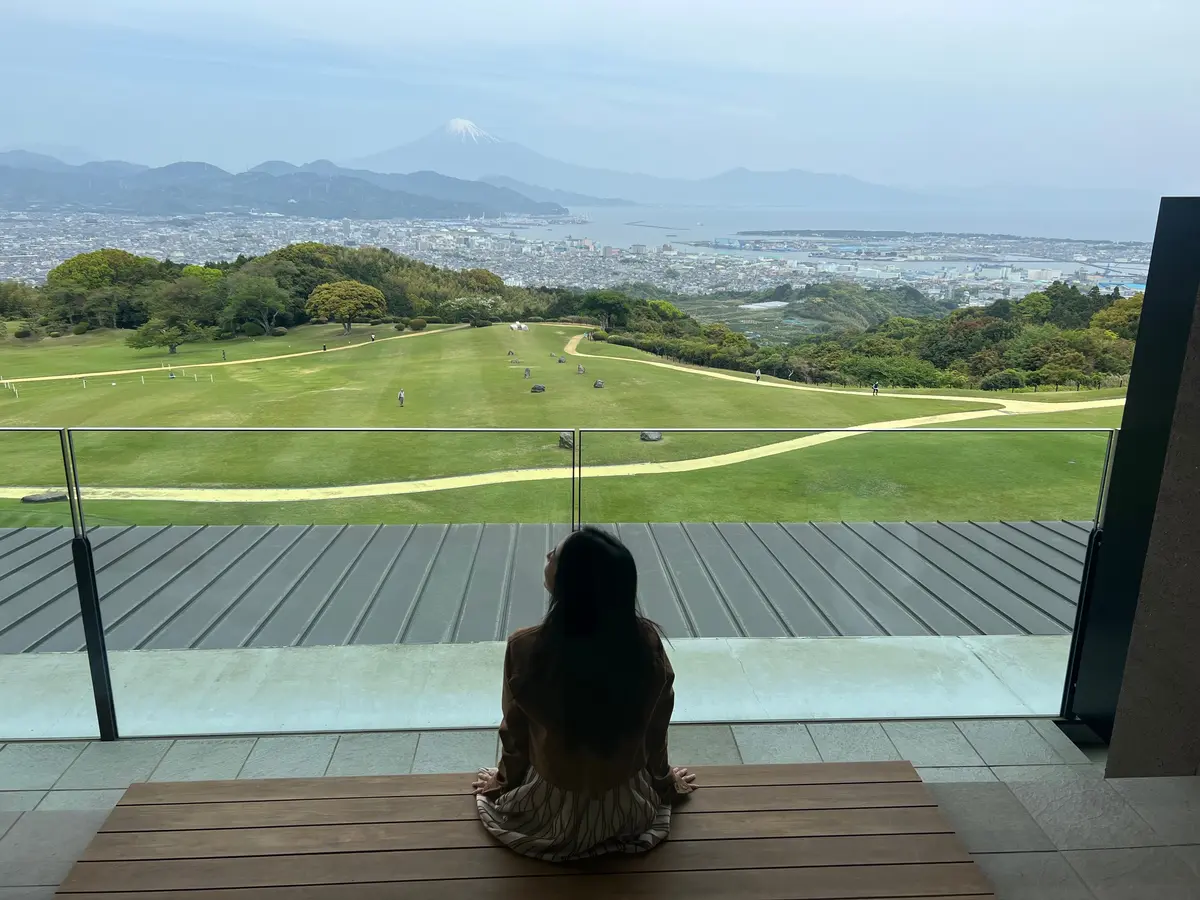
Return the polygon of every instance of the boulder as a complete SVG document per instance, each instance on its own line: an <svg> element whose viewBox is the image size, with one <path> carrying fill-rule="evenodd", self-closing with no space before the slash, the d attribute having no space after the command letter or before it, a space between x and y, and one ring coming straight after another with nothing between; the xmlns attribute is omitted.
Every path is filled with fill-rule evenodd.
<svg viewBox="0 0 1200 900"><path fill-rule="evenodd" d="M21 502L27 503L67 502L69 495L65 492L58 492L52 491L36 494L28 495L21 498Z"/></svg>
<svg viewBox="0 0 1200 900"><path fill-rule="evenodd" d="M569 431L565 431L561 433L560 431L558 444L559 448L568 449L574 449L574 433Z"/></svg>
<svg viewBox="0 0 1200 900"><path fill-rule="evenodd" d="M663 439L662 433L658 431L642 431L640 434L640 441L657 442Z"/></svg>
<svg viewBox="0 0 1200 900"><path fill-rule="evenodd" d="M596 388L602 388L605 386L603 380L595 380L593 387Z"/></svg>
<svg viewBox="0 0 1200 900"><path fill-rule="evenodd" d="M541 393L546 391L545 385L541 384L536 384L532 386L531 391L533 393Z"/></svg>

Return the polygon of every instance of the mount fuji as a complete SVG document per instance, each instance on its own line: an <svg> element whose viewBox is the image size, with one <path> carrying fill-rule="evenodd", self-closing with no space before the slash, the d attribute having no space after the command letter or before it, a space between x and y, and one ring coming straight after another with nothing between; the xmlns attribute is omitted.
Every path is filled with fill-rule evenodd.
<svg viewBox="0 0 1200 900"><path fill-rule="evenodd" d="M794 206L828 210L883 209L921 205L924 199L917 194L840 175L821 174L797 170L758 173L739 168L710 178L694 180L660 177L581 166L551 158L522 145L494 136L467 119L456 118L418 140L349 163L354 167L385 173L402 173L430 170L446 175L512 187L518 183L528 188L570 193L595 198L619 198L640 203L674 205L755 206Z"/></svg>

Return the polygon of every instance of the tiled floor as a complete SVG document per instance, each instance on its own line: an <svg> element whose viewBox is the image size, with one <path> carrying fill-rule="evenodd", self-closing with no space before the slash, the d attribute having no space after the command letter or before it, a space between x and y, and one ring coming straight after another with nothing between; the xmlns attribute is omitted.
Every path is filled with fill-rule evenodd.
<svg viewBox="0 0 1200 900"><path fill-rule="evenodd" d="M917 766L945 813L993 881L1002 900L1195 900L1200 897L1200 778L1103 780L1103 750L1080 751L1048 720L673 726L671 735L672 759L681 765L909 759ZM132 740L106 745L86 742L14 743L0 747L0 900L42 900L48 898L130 782L463 771L494 763L498 745L495 731L462 731L329 734L220 739Z"/></svg>

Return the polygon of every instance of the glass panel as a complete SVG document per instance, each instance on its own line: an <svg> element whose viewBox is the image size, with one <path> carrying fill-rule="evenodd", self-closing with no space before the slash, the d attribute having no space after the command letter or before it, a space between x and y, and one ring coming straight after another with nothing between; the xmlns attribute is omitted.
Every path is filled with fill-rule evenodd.
<svg viewBox="0 0 1200 900"><path fill-rule="evenodd" d="M81 738L99 735L81 619L71 546L73 529L58 431L17 431L0 429L0 596L0 740Z"/></svg>
<svg viewBox="0 0 1200 900"><path fill-rule="evenodd" d="M545 607L540 571L545 553L570 527L572 512L571 451L559 446L559 432L330 431L196 432L163 430L73 432L86 518L110 543L97 548L97 567L118 718L123 735L293 731L342 731L488 724L495 716L495 698L476 713L446 694L465 667L477 665L494 680L508 631L537 621Z"/></svg>
<svg viewBox="0 0 1200 900"><path fill-rule="evenodd" d="M979 429L953 430L720 432L663 430L660 441L636 431L581 431L580 520L613 527L638 559L643 610L674 639L677 653L705 655L700 675L722 670L712 655L748 653L705 693L714 718L785 719L1057 714L1085 553L1097 506L1110 431ZM777 638L818 639L787 648ZM716 638L729 646L719 650L698 639ZM755 682L746 666L767 665Z"/></svg>

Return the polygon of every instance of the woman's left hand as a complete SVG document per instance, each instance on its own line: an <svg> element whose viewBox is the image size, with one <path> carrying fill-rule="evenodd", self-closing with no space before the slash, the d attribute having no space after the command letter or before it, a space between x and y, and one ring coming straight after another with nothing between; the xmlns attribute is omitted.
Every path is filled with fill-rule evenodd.
<svg viewBox="0 0 1200 900"><path fill-rule="evenodd" d="M473 783L473 788L476 795L482 794L495 789L500 786L499 782L496 776L498 770L495 768L481 768L477 774L476 779Z"/></svg>

